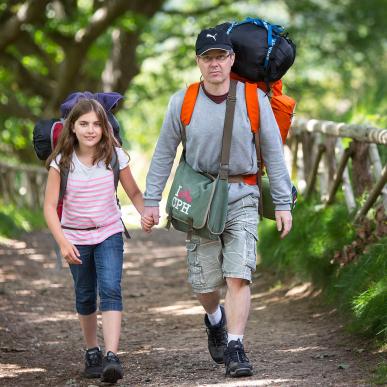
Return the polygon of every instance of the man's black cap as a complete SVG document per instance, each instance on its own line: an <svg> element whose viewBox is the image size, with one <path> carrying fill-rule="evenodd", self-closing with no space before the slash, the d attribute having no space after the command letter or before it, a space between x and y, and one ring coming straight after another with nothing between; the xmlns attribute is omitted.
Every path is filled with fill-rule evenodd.
<svg viewBox="0 0 387 387"><path fill-rule="evenodd" d="M228 51L232 51L233 49L231 41L229 35L224 30L212 28L208 28L210 29L205 29L200 32L197 38L196 43L196 55L201 55L210 50L217 49Z"/></svg>

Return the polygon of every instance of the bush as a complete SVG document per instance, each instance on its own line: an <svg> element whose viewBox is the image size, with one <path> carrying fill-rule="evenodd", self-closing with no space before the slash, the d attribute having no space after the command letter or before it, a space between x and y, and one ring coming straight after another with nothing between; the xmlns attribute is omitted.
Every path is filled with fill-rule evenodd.
<svg viewBox="0 0 387 387"><path fill-rule="evenodd" d="M307 202L303 202L296 207L293 218L293 228L290 233L284 240L280 239L276 227L275 222L265 221L261 224L259 250L261 254L261 264L263 268L273 269L277 272L295 275L302 280L311 280L319 286L323 286L328 278L336 270L336 266L330 263L335 251L340 249L354 238L354 232L347 209L341 205L336 205L323 209Z"/></svg>
<svg viewBox="0 0 387 387"><path fill-rule="evenodd" d="M21 233L43 228L46 227L44 218L42 210L35 211L25 208L16 208L16 206L11 204L5 205L0 202L0 236L11 238L18 237Z"/></svg>
<svg viewBox="0 0 387 387"><path fill-rule="evenodd" d="M331 301L335 300L339 305L341 309L352 315L353 321L350 326L354 331L363 333L369 336L375 336L378 340L382 342L387 340L387 261L386 257L387 245L387 237L385 237L377 243L371 246L366 253L361 255L351 263L339 270L336 276L326 291Z"/></svg>
<svg viewBox="0 0 387 387"><path fill-rule="evenodd" d="M335 252L342 250L344 246L352 242L355 237L355 229L347 210L343 204L334 205L325 209L319 208L310 203L304 202L298 206L294 214L293 228L291 232L285 239L281 240L273 222L265 222L261 225L259 250L261 254L261 262L260 267L273 270L280 276L291 275L305 281L311 281L318 287L323 288L326 299L350 317L349 327L355 332L364 334L374 338L380 343L386 342L387 338L387 261L386 257L387 245L387 236L366 248L365 252L356 256L353 261L343 266L336 263L333 259Z"/></svg>

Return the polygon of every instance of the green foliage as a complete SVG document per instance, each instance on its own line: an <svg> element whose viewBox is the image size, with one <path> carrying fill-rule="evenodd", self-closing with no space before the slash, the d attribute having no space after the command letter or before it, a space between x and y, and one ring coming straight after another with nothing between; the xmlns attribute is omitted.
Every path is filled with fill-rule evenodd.
<svg viewBox="0 0 387 387"><path fill-rule="evenodd" d="M13 238L19 235L24 232L28 232L34 230L45 228L45 222L43 214L41 210L37 211L33 211L26 208L18 208L14 205L5 205L0 202L0 237L4 237Z"/></svg>
<svg viewBox="0 0 387 387"><path fill-rule="evenodd" d="M334 252L340 250L354 239L355 231L345 206L340 204L317 210L312 203L303 202L297 207L294 213L293 228L291 232L284 240L280 240L274 222L264 222L261 227L259 248L261 255L261 268L268 268L277 272L279 276L290 275L305 281L312 280L317 287L322 287L327 300L336 305L337 309L350 316L351 322L349 326L352 330L375 338L382 343L387 341L387 261L386 257L387 245L387 236L370 247L366 252L356 257L354 261L342 267L333 263Z"/></svg>
<svg viewBox="0 0 387 387"><path fill-rule="evenodd" d="M387 127L386 73L387 43L384 27L387 9L384 0L361 2L357 0L286 0L259 1L255 0L166 0L156 7L154 16L146 17L146 10L152 2L132 7L129 1L127 10L93 35L92 44L79 54L79 64L68 87L69 91L80 90L109 90L110 84L105 84L102 74L114 62L121 61L125 65L114 74L124 79L116 91L126 93L126 102L118 116L128 137L127 147L137 146L148 152L152 149L157 138L169 98L175 91L200 78L195 63L194 45L197 34L202 28L233 20L241 20L248 16L264 18L272 23L284 26L297 46L297 59L284 78L287 93L297 100L297 115L315 118L368 124L380 127ZM59 114L56 98L66 60L76 46L77 37L93 26L91 20L98 15L93 13L106 3L83 0L76 2L56 2L50 1L39 19L20 25L21 34L0 52L0 155L28 162L35 160L30 139L34 121ZM0 20L4 25L23 4L22 0L0 5ZM119 30L131 36L122 56L112 45L112 35ZM49 106L54 99L57 106ZM125 74L132 74L127 80Z"/></svg>
<svg viewBox="0 0 387 387"><path fill-rule="evenodd" d="M377 385L387 385L387 362L385 361L379 364L375 372L374 378L373 378L372 382Z"/></svg>
<svg viewBox="0 0 387 387"><path fill-rule="evenodd" d="M387 236L369 248L367 252L355 259L355 261L339 270L335 279L328 287L327 292L330 298L339 304L340 308L353 316L353 322L351 326L353 330L369 335L376 335L380 341L387 340L387 261L386 257L387 245Z"/></svg>
<svg viewBox="0 0 387 387"><path fill-rule="evenodd" d="M354 235L349 216L345 207L341 205L334 205L324 210L307 202L299 203L294 211L293 228L289 235L284 240L280 239L274 222L266 221L261 225L259 249L262 256L262 266L270 268L283 273L294 274L305 280L312 280L320 285L324 285L326 280L334 271L336 267L330 263L331 258L336 250L340 249L343 245L351 241Z"/></svg>

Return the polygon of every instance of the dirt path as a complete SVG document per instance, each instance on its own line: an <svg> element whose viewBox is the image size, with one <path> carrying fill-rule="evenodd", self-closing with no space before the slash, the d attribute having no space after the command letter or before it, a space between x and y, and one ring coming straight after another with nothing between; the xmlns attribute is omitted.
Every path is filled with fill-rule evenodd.
<svg viewBox="0 0 387 387"><path fill-rule="evenodd" d="M125 306L120 356L125 368L125 377L119 384L123 386L308 386L366 386L372 376L371 371L380 360L367 345L345 332L335 312L318 304L320 299L304 288L276 289L268 275L257 275L253 287L252 311L246 335L246 348L255 370L254 377L238 380L225 378L223 367L211 362L206 349L206 335L203 325L203 313L192 295L186 278L183 242L184 235L171 231L157 230L149 237L136 230L132 240L126 247L123 283ZM17 242L0 244L0 386L93 386L106 385L96 380L84 380L80 375L83 358L83 343L73 305L72 281L68 269L56 270L52 243L48 233L34 233Z"/></svg>

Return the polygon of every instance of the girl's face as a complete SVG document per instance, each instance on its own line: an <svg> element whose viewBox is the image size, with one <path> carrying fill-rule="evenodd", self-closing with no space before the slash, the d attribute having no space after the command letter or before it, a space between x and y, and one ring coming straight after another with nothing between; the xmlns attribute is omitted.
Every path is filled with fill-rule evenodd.
<svg viewBox="0 0 387 387"><path fill-rule="evenodd" d="M78 140L80 147L85 149L94 147L98 144L102 137L103 130L102 125L98 117L94 111L91 111L82 115L76 120L72 129L76 136Z"/></svg>

